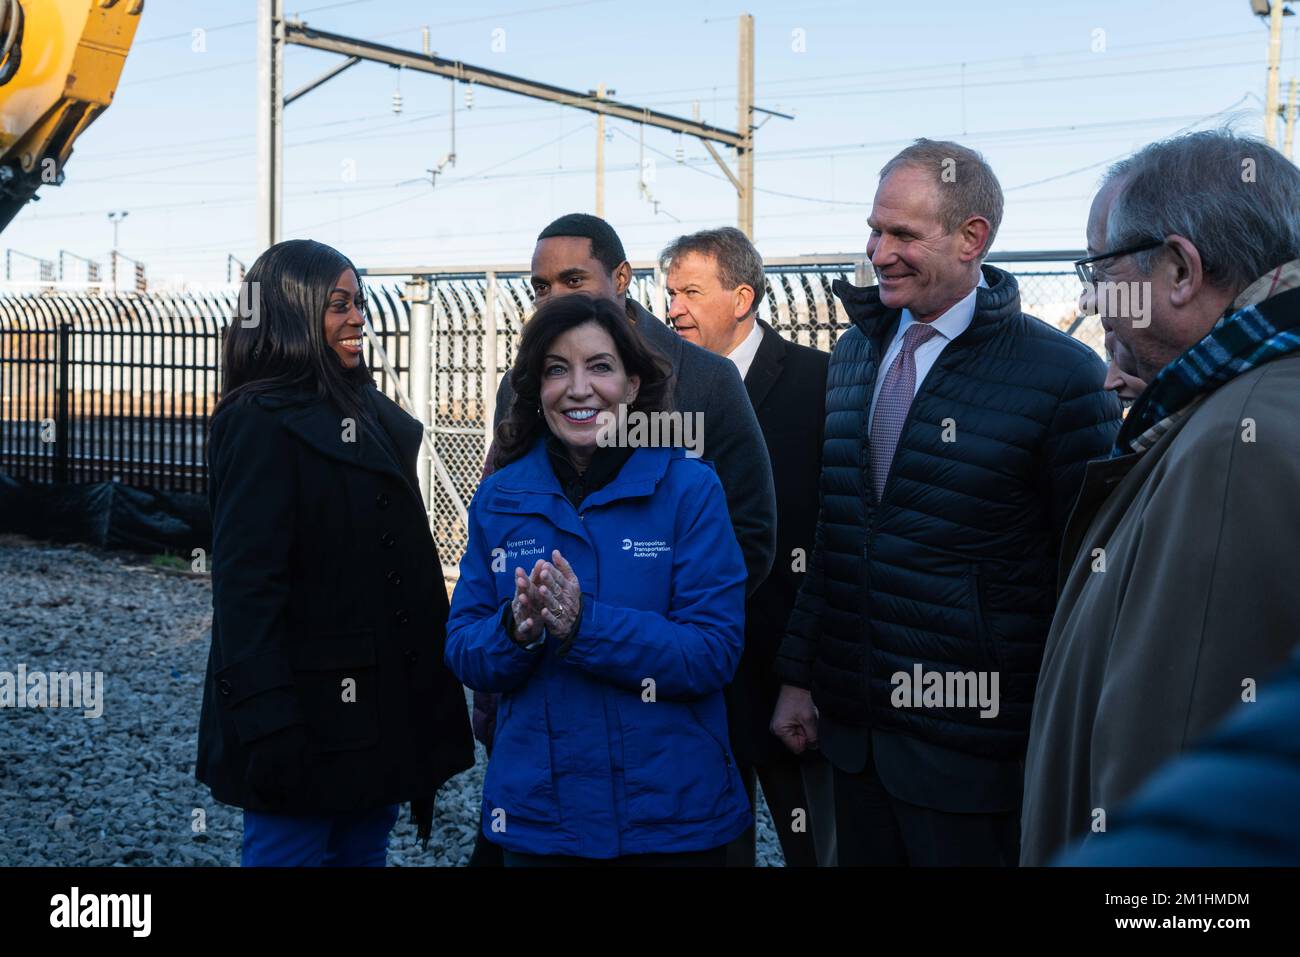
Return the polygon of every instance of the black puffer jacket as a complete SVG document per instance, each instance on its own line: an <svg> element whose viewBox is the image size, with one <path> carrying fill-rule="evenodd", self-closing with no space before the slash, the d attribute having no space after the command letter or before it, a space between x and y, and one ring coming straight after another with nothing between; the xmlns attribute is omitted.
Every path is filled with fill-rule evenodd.
<svg viewBox="0 0 1300 957"><path fill-rule="evenodd" d="M1105 366L1088 347L1020 310L1018 288L1013 276L985 265L986 288L978 289L973 324L945 348L922 384L909 411L881 502L877 502L868 477L869 408L880 359L898 326L899 312L882 306L877 287L833 286L854 325L840 337L831 358L826 392L826 422L816 546L776 667L784 682L811 689L818 708L843 724L888 728L967 753L1006 759L1023 754L1043 645L1054 609L1058 550L1086 460L1106 454L1121 424L1118 400L1103 389ZM979 708L894 708L892 674L912 671L917 662L927 671L998 672L998 716L981 719Z"/></svg>

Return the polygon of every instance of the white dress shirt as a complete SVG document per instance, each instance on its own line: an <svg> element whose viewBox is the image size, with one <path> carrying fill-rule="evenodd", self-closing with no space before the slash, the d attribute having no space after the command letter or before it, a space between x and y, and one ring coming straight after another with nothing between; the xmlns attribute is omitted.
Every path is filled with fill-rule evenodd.
<svg viewBox="0 0 1300 957"><path fill-rule="evenodd" d="M744 340L731 351L727 357L736 364L743 381L757 352L764 332L756 319L751 330Z"/></svg>
<svg viewBox="0 0 1300 957"><path fill-rule="evenodd" d="M942 352L950 342L968 329L974 318L977 291L979 287L988 288L981 269L979 283L970 293L928 324L937 332L914 351L916 373L914 396ZM901 350L905 332L916 321L909 309L903 309L895 336L886 350L877 373L870 410L870 422L874 421L875 408L886 375Z"/></svg>

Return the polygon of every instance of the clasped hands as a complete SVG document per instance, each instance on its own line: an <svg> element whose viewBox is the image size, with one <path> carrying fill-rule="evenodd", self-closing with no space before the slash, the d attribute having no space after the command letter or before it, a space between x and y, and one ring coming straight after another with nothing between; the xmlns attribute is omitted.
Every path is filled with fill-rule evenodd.
<svg viewBox="0 0 1300 957"><path fill-rule="evenodd" d="M515 629L514 640L523 647L532 644L540 637L544 627L557 639L563 641L568 639L577 621L581 605L580 583L573 569L557 548L552 553L552 562L537 559L530 574L526 574L520 566L515 569L515 593L511 606Z"/></svg>

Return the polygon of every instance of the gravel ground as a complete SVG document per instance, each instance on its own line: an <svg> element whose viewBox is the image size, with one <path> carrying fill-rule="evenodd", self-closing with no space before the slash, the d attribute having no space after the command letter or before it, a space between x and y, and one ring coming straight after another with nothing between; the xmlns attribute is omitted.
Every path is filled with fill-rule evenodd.
<svg viewBox="0 0 1300 957"><path fill-rule="evenodd" d="M208 577L154 568L145 557L75 545L51 545L13 536L0 536L0 671L16 673L20 662L31 672L103 672L103 715L88 719L77 709L32 708L0 710L0 865L238 865L242 811L216 803L192 775L211 614L211 592ZM394 866L464 866L473 848L485 754L479 746L476 766L448 782L438 796L432 839L426 852L415 843L415 828L403 816L393 833L389 861ZM781 866L782 857L765 804L760 799L758 847L760 865Z"/></svg>

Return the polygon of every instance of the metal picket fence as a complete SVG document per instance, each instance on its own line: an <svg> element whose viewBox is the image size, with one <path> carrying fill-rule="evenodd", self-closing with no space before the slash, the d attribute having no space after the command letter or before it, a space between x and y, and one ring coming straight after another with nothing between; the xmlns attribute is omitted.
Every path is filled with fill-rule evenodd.
<svg viewBox="0 0 1300 957"><path fill-rule="evenodd" d="M204 448L209 418L218 398L221 337L237 305L234 288L183 294L115 295L50 293L0 297L0 471L41 482L115 482L161 490L204 493L207 487ZM400 371L405 371L406 333L404 303L395 287L370 289L370 314L377 333Z"/></svg>
<svg viewBox="0 0 1300 957"><path fill-rule="evenodd" d="M205 292L110 295L101 290L0 292L0 472L44 483L112 481L167 491L207 492L204 449L210 416L220 392L220 342L237 306L234 287ZM366 343L366 360L384 393L422 409L431 437L420 462L421 483L428 493L429 516L447 576L451 579L466 543L465 508L479 482L488 443L497 382L513 361L519 331L532 306L524 267L472 270L423 269L369 271L366 278L368 313L375 336ZM848 320L831 292L832 281L869 282L869 265L859 256L828 256L769 261L761 316L792 341L829 351ZM1078 283L1064 253L1022 254L992 261L1017 274L1024 309L1082 339L1101 353L1101 331L1095 316L1082 321L1077 314ZM659 317L665 315L662 278L652 265L636 268L631 293Z"/></svg>

